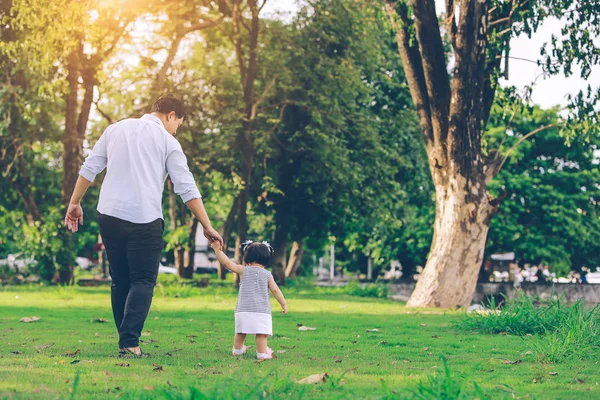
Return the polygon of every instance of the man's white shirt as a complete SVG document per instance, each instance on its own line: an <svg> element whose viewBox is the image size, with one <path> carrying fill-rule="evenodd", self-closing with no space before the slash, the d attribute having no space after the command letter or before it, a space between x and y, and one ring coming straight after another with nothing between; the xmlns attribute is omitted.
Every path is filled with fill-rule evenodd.
<svg viewBox="0 0 600 400"><path fill-rule="evenodd" d="M179 142L167 131L159 118L149 113L138 119L127 119L109 126L104 132L85 161L79 173L84 178L91 181L106 167L107 171L102 185L97 209L100 213L135 223L147 223L163 217L162 210L162 195L165 181L168 175L173 183L175 192L185 202L201 196L194 179L188 167L186 158Z"/></svg>

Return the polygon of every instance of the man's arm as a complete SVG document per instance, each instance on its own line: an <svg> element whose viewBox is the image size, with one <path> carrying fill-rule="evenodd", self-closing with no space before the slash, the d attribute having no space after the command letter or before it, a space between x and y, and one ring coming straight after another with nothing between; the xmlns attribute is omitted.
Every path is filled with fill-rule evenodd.
<svg viewBox="0 0 600 400"><path fill-rule="evenodd" d="M79 224L83 225L83 212L80 203L85 193L91 184L89 180L80 175L76 183L65 217L64 223L71 232L77 232Z"/></svg>
<svg viewBox="0 0 600 400"><path fill-rule="evenodd" d="M94 146L91 153L86 159L79 172L79 176L70 200L65 217L64 223L72 233L77 232L79 224L83 225L83 212L80 203L85 193L97 175L106 167L107 163L106 137L107 133L111 127L108 127Z"/></svg>
<svg viewBox="0 0 600 400"><path fill-rule="evenodd" d="M208 216L201 198L195 198L188 201L186 205L194 215L203 227L204 234L210 242L217 241L222 247L223 243L223 240L219 233L212 227Z"/></svg>
<svg viewBox="0 0 600 400"><path fill-rule="evenodd" d="M217 241L223 246L223 239L216 230L212 227L195 181L187 165L187 160L179 143L175 139L172 143L173 146L166 161L166 165L167 171L172 182L175 193L179 195L203 227L205 236L211 241Z"/></svg>

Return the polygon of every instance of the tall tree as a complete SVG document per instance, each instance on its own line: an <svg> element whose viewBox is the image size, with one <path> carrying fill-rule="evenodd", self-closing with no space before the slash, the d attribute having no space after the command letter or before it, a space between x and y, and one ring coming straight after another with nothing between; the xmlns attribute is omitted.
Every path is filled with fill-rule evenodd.
<svg viewBox="0 0 600 400"><path fill-rule="evenodd" d="M400 54L415 108L418 114L436 195L436 214L433 239L426 266L409 301L408 306L446 307L467 306L471 301L481 263L490 222L501 202L501 198L493 198L488 191L488 184L498 173L508 155L498 151L486 153L483 146L485 128L495 96L499 76L507 71L501 65L502 57L508 57L510 39L521 34L531 35L546 18L561 18L566 13L572 16L563 30L566 38L553 40L552 51L543 47L544 62L550 73L570 73L572 64L581 65L583 77L589 75L591 64L599 62L598 48L592 38L600 32L600 20L596 18L597 6L592 0L534 2L526 0L474 0L462 1L446 0L445 30L440 29L434 0L386 0L386 8L396 35ZM578 116L597 122L599 117L589 103L595 96L583 97L572 105ZM451 45L453 67L449 77L444 36Z"/></svg>

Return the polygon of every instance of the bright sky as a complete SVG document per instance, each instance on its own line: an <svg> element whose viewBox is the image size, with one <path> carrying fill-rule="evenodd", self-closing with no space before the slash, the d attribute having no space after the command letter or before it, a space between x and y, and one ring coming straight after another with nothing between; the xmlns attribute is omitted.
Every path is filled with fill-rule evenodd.
<svg viewBox="0 0 600 400"><path fill-rule="evenodd" d="M556 105L566 106L567 101L566 94L576 94L579 90L587 88L588 83L594 88L600 87L600 66L593 67L592 73L587 81L577 76L578 70L574 68L575 74L568 78L563 75L544 78L541 74L543 69L534 63L512 58L509 63L509 80L503 83L521 88L536 81L532 96L533 102L545 108L549 108ZM540 28L532 38L523 37L515 39L511 42L511 57L522 58L537 61L540 49L544 43L550 41L552 34L559 35L562 24L560 20L548 20ZM269 14L276 12L295 13L299 9L298 0L268 0L262 13ZM445 11L444 0L436 0L436 5L438 12Z"/></svg>

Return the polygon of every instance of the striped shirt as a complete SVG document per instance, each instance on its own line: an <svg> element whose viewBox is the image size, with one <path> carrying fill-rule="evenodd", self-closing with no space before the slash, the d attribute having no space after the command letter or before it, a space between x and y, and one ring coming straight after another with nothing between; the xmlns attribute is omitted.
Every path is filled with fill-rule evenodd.
<svg viewBox="0 0 600 400"><path fill-rule="evenodd" d="M174 185L174 190L182 199L184 203L201 196L194 179L188 167L186 158L178 141L167 131L159 118L149 113L138 119L127 119L111 125L104 132L85 161L79 173L84 178L91 182L106 167L107 172L102 185L97 209L100 213L135 223L147 223L163 217L162 210L162 198L165 179L169 175Z"/></svg>
<svg viewBox="0 0 600 400"><path fill-rule="evenodd" d="M271 314L271 307L269 299L269 292L268 283L271 277L271 273L262 267L252 266L244 266L240 286L235 313L249 312Z"/></svg>

